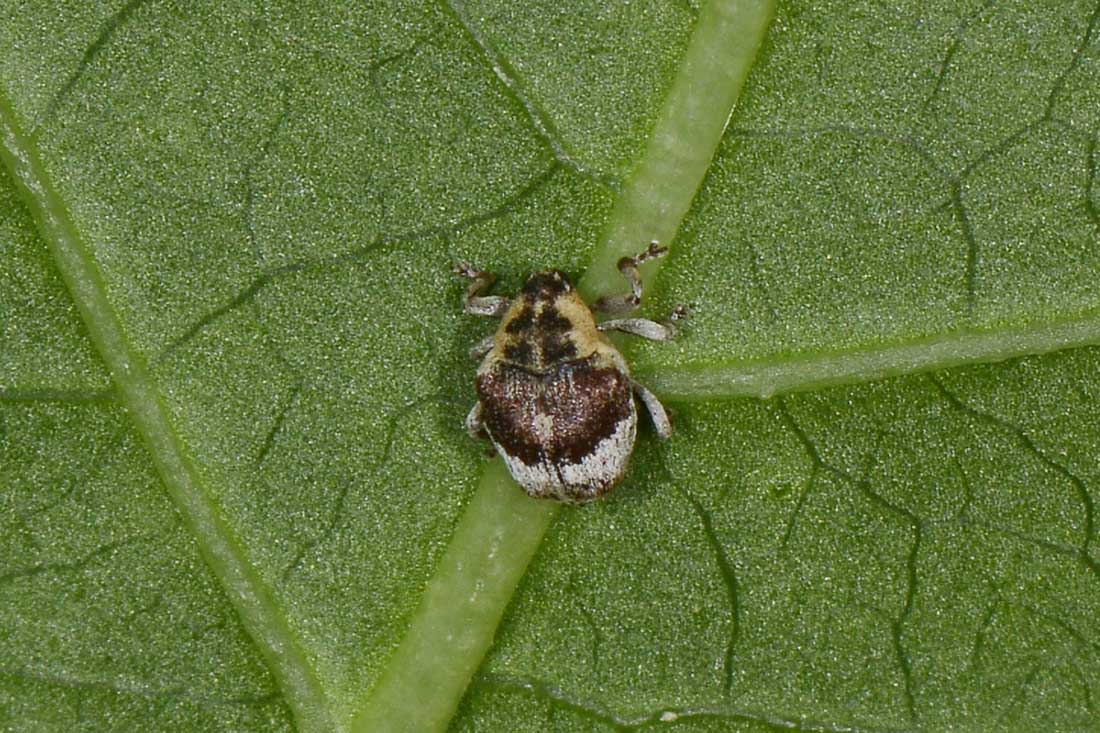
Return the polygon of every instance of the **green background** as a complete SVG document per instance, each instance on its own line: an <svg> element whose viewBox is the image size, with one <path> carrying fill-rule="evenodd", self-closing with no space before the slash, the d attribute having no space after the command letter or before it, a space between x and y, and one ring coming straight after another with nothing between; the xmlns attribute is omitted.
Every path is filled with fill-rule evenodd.
<svg viewBox="0 0 1100 733"><path fill-rule="evenodd" d="M781 1L741 99L644 311L656 317L682 301L696 308L679 342L626 347L638 373L669 397L677 434L665 445L643 428L630 476L606 502L561 512L522 582L451 726L454 731L871 729L1064 730L1100 729L1100 575L1095 508L1100 473L1100 350L1100 262L1100 5L1094 2L829 3ZM553 266L580 275L598 246L613 203L638 163L700 11L689 2L573 3L26 3L0 2L0 106L24 132L100 273L106 300L172 424L172 436L313 673L333 721L348 721L388 662L476 484L486 458L460 427L474 396L468 350L492 325L463 315L451 263L462 258L499 272L507 293L533 268ZM204 536L190 531L145 446L149 438L123 407L25 195L8 168L0 179L0 728L15 730L281 730L295 727L293 692L268 671L266 643L244 630L236 597L203 562ZM747 398L738 380L755 369L795 370L812 376L750 390L779 397ZM814 365L851 354L854 365L837 387L817 384ZM898 355L948 342L916 370ZM896 378L860 369L858 355L875 355Z"/></svg>

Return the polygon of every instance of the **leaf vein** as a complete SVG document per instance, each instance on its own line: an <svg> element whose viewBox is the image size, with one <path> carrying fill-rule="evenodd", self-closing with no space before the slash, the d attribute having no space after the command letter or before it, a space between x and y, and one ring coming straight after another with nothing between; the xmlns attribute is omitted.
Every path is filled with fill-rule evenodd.
<svg viewBox="0 0 1100 733"><path fill-rule="evenodd" d="M682 706L668 707L631 717L617 716L591 700L570 696L559 688L538 679L496 674L478 675L473 684L478 688L524 694L547 701L587 719L624 732L653 728L665 729L671 723L711 720L752 724L775 730L815 733L882 733L901 729L822 721L801 717L790 717L768 714L753 710L733 707L701 706Z"/></svg>
<svg viewBox="0 0 1100 733"><path fill-rule="evenodd" d="M39 129L44 122L55 114L58 108L71 93L82 77L92 65L118 32L142 6L147 4L150 0L127 0L127 2L113 14L107 18L100 28L98 34L85 50L75 69L70 73L65 82L52 97L46 107L36 120L29 134L32 138L36 136Z"/></svg>
<svg viewBox="0 0 1100 733"><path fill-rule="evenodd" d="M1062 463L1054 459L1041 449L1032 437L1020 427L996 415L981 411L965 402L933 374L928 377L944 399L956 410L1012 435L1021 446L1041 463L1063 477L1071 485L1084 513L1081 543L1073 554L1100 581L1100 563L1093 556L1091 548L1095 535L1095 507L1093 498L1083 480Z"/></svg>
<svg viewBox="0 0 1100 733"><path fill-rule="evenodd" d="M741 606L739 592L739 584L735 565L730 559L715 530L710 512L706 510L698 500L685 491L679 491L691 506L702 526L703 532L708 544L711 548L727 593L727 599L730 609L730 630L723 661L724 690L728 694L733 691L735 673L734 664L736 649L740 638L741 626Z"/></svg>
<svg viewBox="0 0 1100 733"><path fill-rule="evenodd" d="M455 235L470 227L510 214L562 170L557 164L552 164L494 207L471 215L451 224L425 227L404 232L380 235L367 244L334 256L307 258L272 268L260 273L248 284L223 304L202 315L173 339L152 361L155 366L192 340L206 328L245 305L254 304L259 294L269 286L283 278L306 272L312 272L362 262L384 250L387 245L403 245L427 238Z"/></svg>
<svg viewBox="0 0 1100 733"><path fill-rule="evenodd" d="M639 376L662 397L671 400L695 401L748 397L770 398L777 395L935 371L966 365L999 362L1027 356L1045 354L1066 349L1100 344L1100 312L1088 311L1056 320L990 329L962 328L951 332L897 342L823 353L808 353L750 361L713 364L687 364L655 368L639 368Z"/></svg>
<svg viewBox="0 0 1100 733"><path fill-rule="evenodd" d="M102 275L62 196L54 187L33 143L21 130L9 101L0 95L0 158L15 182L19 195L34 217L40 233L87 328L90 339L111 373L117 393L143 440L163 485L190 529L204 557L242 621L244 627L276 677L299 724L306 730L333 730L328 703L315 674L279 606L230 527L177 432L163 398L146 367L144 356L135 351L108 295Z"/></svg>
<svg viewBox="0 0 1100 733"><path fill-rule="evenodd" d="M155 688L125 680L104 680L90 679L55 673L46 673L22 669L0 668L0 675L26 681L37 682L73 689L86 690L100 690L114 693L154 699L185 699L211 706L261 706L279 702L279 695L277 690L253 694L247 694L232 696L216 696L194 691L181 686Z"/></svg>
<svg viewBox="0 0 1100 733"><path fill-rule="evenodd" d="M536 102L524 87L523 81L509 61L492 45L486 37L467 16L463 0L446 0L443 4L476 47L490 69L503 86L506 92L522 109L536 133L551 152L555 160L564 167L612 190L617 190L622 186L616 177L594 169L584 163L568 147L557 130L551 115Z"/></svg>

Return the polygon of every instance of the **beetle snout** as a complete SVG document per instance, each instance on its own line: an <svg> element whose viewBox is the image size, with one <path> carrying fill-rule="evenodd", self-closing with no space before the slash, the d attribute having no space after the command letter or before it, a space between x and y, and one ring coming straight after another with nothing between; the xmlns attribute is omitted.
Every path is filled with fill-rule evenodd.
<svg viewBox="0 0 1100 733"><path fill-rule="evenodd" d="M529 277L523 287L523 294L541 299L551 300L558 295L572 291L572 286L562 271L550 270L535 273Z"/></svg>

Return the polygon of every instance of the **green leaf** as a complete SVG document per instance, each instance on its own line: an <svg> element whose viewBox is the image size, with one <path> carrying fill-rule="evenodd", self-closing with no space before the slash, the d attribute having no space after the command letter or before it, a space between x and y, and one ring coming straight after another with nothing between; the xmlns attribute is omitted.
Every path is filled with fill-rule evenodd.
<svg viewBox="0 0 1100 733"><path fill-rule="evenodd" d="M343 730L429 719L455 730L805 729L1068 730L1095 727L1100 667L1100 557L1095 549L1100 355L1099 259L1100 7L1095 3L780 3L724 135L726 71L752 61L752 21L767 22L766 3L556 3L176 4L126 3L6 4L0 22L0 643L0 727L18 730ZM607 500L576 510L527 501L460 427L473 398L468 347L493 327L463 315L450 264L464 258L499 272L506 293L536 266L582 273L587 294L619 287L611 264L653 235L674 246L646 301L649 316L690 301L695 313L676 344L625 344L637 372L675 411L675 436L665 445L643 430L629 477ZM462 702L419 694L386 706L387 680L461 688L476 669ZM737 30L702 38L733 17ZM660 167L681 152L691 165Z"/></svg>

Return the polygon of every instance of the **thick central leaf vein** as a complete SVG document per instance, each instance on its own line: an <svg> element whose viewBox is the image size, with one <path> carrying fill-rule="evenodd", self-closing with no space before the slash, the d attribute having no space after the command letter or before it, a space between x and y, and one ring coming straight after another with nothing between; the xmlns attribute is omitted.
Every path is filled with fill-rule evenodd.
<svg viewBox="0 0 1100 733"><path fill-rule="evenodd" d="M530 501L505 477L499 461L494 461L470 504L402 640L354 721L355 730L444 730L488 646L506 605L557 510ZM670 243L706 172L774 10L772 2L738 2L727 0L705 4L682 62L663 105L641 161L616 200L606 235L580 287L588 297L622 286L614 264L622 254L633 254L652 239ZM527 110L531 123L553 149L556 138L540 109L524 102L516 89L516 78L463 14L461 2L450 0L448 6L485 55L486 64ZM501 537L509 537L507 560L497 557Z"/></svg>

